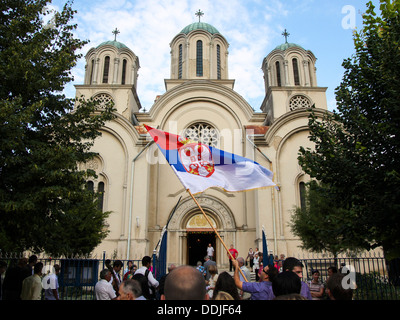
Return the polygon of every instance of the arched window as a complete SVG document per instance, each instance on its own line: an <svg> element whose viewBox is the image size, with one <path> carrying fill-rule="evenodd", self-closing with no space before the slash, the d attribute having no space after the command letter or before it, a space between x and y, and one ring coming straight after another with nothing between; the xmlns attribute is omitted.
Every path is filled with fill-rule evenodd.
<svg viewBox="0 0 400 320"><path fill-rule="evenodd" d="M109 70L110 62L110 58L111 57L107 56L105 58L104 64L103 79L102 83L108 83Z"/></svg>
<svg viewBox="0 0 400 320"><path fill-rule="evenodd" d="M300 182L299 185L300 204L301 209L304 210L306 209L306 191L305 184L304 182Z"/></svg>
<svg viewBox="0 0 400 320"><path fill-rule="evenodd" d="M277 86L279 86L280 88L281 84L281 75L280 64L278 60L275 65L276 67L276 72L277 82Z"/></svg>
<svg viewBox="0 0 400 320"><path fill-rule="evenodd" d="M217 79L221 79L221 66L220 45L217 45Z"/></svg>
<svg viewBox="0 0 400 320"><path fill-rule="evenodd" d="M86 185L86 189L92 192L93 194L94 192L94 182L92 181L87 181Z"/></svg>
<svg viewBox="0 0 400 320"><path fill-rule="evenodd" d="M294 82L295 85L298 86L300 85L299 71L298 66L298 62L296 58L295 57L292 61L293 66Z"/></svg>
<svg viewBox="0 0 400 320"><path fill-rule="evenodd" d="M199 40L197 41L196 52L196 76L200 76L199 77L203 76L203 44L201 40Z"/></svg>
<svg viewBox="0 0 400 320"><path fill-rule="evenodd" d="M126 82L126 75L127 61L125 58L123 61L122 70L122 74L121 83L123 86Z"/></svg>
<svg viewBox="0 0 400 320"><path fill-rule="evenodd" d="M104 197L104 182L99 182L98 187L98 206L99 210L103 211Z"/></svg>
<svg viewBox="0 0 400 320"><path fill-rule="evenodd" d="M89 84L92 84L93 80L93 75L94 71L95 63L94 59L91 60L90 73L90 77Z"/></svg>
<svg viewBox="0 0 400 320"><path fill-rule="evenodd" d="M181 44L180 43L179 47L178 70L178 79L182 79L182 68L183 52L183 45Z"/></svg>

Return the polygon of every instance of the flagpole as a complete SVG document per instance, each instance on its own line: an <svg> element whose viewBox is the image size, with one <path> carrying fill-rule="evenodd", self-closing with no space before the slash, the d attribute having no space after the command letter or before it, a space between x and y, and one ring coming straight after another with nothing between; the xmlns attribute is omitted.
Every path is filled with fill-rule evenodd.
<svg viewBox="0 0 400 320"><path fill-rule="evenodd" d="M195 202L201 211L203 215L215 233L223 245L225 249L231 258L232 260L236 260L232 255L231 253L222 239L217 231L212 224L212 223L208 217L203 210L201 206L195 198L191 192L190 189L187 189L187 191ZM239 268L238 268L245 281L248 282L248 281L242 270Z"/></svg>

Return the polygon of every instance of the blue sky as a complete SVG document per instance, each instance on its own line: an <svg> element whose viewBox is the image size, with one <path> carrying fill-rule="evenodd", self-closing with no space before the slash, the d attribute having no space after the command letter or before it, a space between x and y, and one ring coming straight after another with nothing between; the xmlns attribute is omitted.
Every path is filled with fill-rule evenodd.
<svg viewBox="0 0 400 320"><path fill-rule="evenodd" d="M246 99L256 112L260 112L260 107L265 95L265 91L261 66L263 59L278 45L284 43L282 32L286 28L290 34L288 41L298 44L307 50L311 50L318 59L316 64L318 85L322 87L328 87L327 94L328 107L331 111L335 106L334 90L340 84L344 70L340 64L354 53L353 36L353 28L361 29L362 25L362 14L366 9L367 1L353 0L176 0L101 0L93 1L75 0L72 7L78 11L74 20L78 25L76 36L91 42L82 49L83 55L91 48L107 40L113 40L112 30L116 28L120 31L117 40L125 44L139 57L140 65L137 90L142 106L149 110L156 96L165 93L164 79L170 78L170 42L184 27L196 21L195 12L200 9L205 13L201 20L215 26L229 43L229 79L235 79L235 90ZM74 82L68 85L65 92L68 97L74 97L75 93L74 84L83 84L83 78L85 61L83 57L73 70ZM56 9L60 9L66 1L54 0L52 6Z"/></svg>

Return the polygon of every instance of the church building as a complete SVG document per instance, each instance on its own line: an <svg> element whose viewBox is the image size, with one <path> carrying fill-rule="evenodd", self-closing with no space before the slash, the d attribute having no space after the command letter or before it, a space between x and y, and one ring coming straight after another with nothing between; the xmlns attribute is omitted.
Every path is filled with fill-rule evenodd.
<svg viewBox="0 0 400 320"><path fill-rule="evenodd" d="M110 233L95 250L94 254L101 255L104 251L121 259L140 259L145 255L151 255L159 242L163 230L168 223L167 263L195 265L198 260L203 261L209 242L215 249L215 257L218 267L225 268L229 263L225 249L202 214L146 131L142 124L183 136L253 160L272 171L278 187L231 193L213 187L195 196L227 247L234 246L242 257L246 257L249 248L262 250L262 229L266 232L269 253L288 256L300 253L300 241L292 235L289 225L293 209L303 205L304 185L309 179L302 171L297 159L300 146L313 148L308 138L308 108L315 104L317 114L327 111L326 88L317 85L316 58L312 52L296 44L287 42L288 32L284 33L286 41L259 59L265 86L265 97L261 106L251 106L234 88L235 80L229 78L229 42L213 25L199 21L182 28L170 42L171 57L170 78L165 80L165 92L159 95L148 112L143 112L137 87L140 66L139 59L131 48L116 40L103 42L87 52L84 84L76 85L76 96L96 99L104 104L113 101L117 117L101 128L102 136L96 140L92 150L99 155L81 167L96 170L98 178L87 183L91 188L102 192L101 204L104 211L112 211L107 221Z"/></svg>

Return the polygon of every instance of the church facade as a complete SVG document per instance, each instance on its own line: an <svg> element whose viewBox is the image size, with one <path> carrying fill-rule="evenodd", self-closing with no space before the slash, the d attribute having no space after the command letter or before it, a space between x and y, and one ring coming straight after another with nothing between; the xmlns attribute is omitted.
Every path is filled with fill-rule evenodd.
<svg viewBox="0 0 400 320"><path fill-rule="evenodd" d="M278 187L234 193L212 188L195 196L228 248L232 244L238 251L240 256L246 257L249 248L262 250L262 229L267 237L269 253L290 255L298 254L300 241L292 235L289 225L293 208L302 205L304 185L309 179L302 171L297 161L299 146L313 147L308 138L308 108L315 104L317 113L327 111L326 88L318 86L315 66L316 58L312 52L287 41L270 52L260 63L264 75L265 97L259 112L255 112L245 99L234 90L234 80L229 78L228 41L214 26L203 22L196 22L185 27L171 41L171 67L170 78L165 80L166 91L157 97L149 112L141 112L140 93L136 91L140 66L139 59L132 50L116 40L104 42L86 53L86 67L84 84L76 86L76 96L96 99L101 103L114 102L117 117L102 128L102 136L96 140L92 150L98 154L94 159L82 166L96 171L98 178L88 182L91 187L102 192L101 202L103 210L112 212L108 219L109 235L94 252L100 255L104 251L121 259L140 259L145 255L151 255L159 242L163 230L168 222L168 238L167 263L194 265L205 256L208 242L215 248L215 259L219 267L225 267L229 264L226 251L195 203L178 179L142 125L146 125L190 138L254 160L272 171Z"/></svg>

